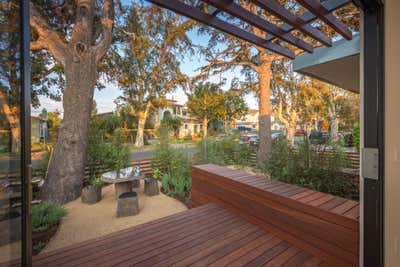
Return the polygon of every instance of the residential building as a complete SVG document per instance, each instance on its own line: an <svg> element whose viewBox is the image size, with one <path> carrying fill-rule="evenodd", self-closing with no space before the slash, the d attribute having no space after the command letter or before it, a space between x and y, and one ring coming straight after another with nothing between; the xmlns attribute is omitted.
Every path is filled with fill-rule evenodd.
<svg viewBox="0 0 400 267"><path fill-rule="evenodd" d="M177 100L167 99L166 104L157 111L155 115L155 125L159 125L165 116L176 116L184 120L179 130L178 137L182 138L186 136L194 136L201 132L201 121L198 120L190 115L190 113L187 107L178 103Z"/></svg>

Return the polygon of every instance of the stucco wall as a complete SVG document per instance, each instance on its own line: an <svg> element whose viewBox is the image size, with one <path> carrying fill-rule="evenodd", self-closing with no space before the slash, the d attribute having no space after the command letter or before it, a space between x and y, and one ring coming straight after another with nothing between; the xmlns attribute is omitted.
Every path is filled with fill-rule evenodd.
<svg viewBox="0 0 400 267"><path fill-rule="evenodd" d="M385 102L385 119L386 129L385 138L385 168L386 170L385 177L385 265L389 267L396 267L400 266L400 18L399 14L400 8L400 0L385 0L385 80L386 92Z"/></svg>

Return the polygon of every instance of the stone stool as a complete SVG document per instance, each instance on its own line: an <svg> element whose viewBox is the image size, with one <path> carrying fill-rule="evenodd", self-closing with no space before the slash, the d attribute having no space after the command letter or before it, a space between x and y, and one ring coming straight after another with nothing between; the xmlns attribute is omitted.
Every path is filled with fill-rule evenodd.
<svg viewBox="0 0 400 267"><path fill-rule="evenodd" d="M154 196L159 194L159 189L158 182L156 179L152 178L145 178L144 189L144 193L148 196Z"/></svg>
<svg viewBox="0 0 400 267"><path fill-rule="evenodd" d="M117 213L117 217L123 217L128 216L135 215L139 213L139 209L138 196L136 192L126 192L121 194L118 198Z"/></svg>

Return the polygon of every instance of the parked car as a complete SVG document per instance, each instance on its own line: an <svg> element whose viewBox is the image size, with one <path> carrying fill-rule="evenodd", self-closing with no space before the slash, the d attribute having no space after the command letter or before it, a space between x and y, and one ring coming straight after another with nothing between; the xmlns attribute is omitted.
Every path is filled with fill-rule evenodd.
<svg viewBox="0 0 400 267"><path fill-rule="evenodd" d="M285 134L282 132L273 132L271 136L272 136L272 140L284 139L285 138Z"/></svg>
<svg viewBox="0 0 400 267"><path fill-rule="evenodd" d="M312 131L309 136L309 139L312 144L323 144L327 143L329 139L329 135L328 132L324 131Z"/></svg>
<svg viewBox="0 0 400 267"><path fill-rule="evenodd" d="M257 144L259 143L259 139L258 135L254 134L246 134L248 135L244 135L240 136L239 140L239 144L244 144L251 145L257 143Z"/></svg>
<svg viewBox="0 0 400 267"><path fill-rule="evenodd" d="M248 143L249 145L258 146L260 142L260 140L258 136L253 136L249 138Z"/></svg>

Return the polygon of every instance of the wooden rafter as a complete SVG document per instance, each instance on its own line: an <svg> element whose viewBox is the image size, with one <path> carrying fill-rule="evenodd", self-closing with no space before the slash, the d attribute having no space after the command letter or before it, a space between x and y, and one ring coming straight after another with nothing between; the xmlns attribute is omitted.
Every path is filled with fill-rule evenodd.
<svg viewBox="0 0 400 267"><path fill-rule="evenodd" d="M350 3L352 1L350 0L327 0L321 3L330 13ZM299 16L299 17L302 21L303 19L303 25L307 24L312 22L318 18L314 13L308 11ZM280 29L286 33L289 33L296 29L296 28L289 24L286 23L281 26L280 25ZM270 35L266 38L269 42L276 38L275 36L271 35Z"/></svg>
<svg viewBox="0 0 400 267"><path fill-rule="evenodd" d="M262 30L275 36L280 39L289 43L301 49L311 53L313 52L313 46L309 44L297 37L289 33L284 32L277 26L265 20L235 3L231 0L201 0L208 4L212 5L220 10L225 12L246 22Z"/></svg>
<svg viewBox="0 0 400 267"><path fill-rule="evenodd" d="M308 24L303 24L303 20L293 14L278 3L274 0L250 0L262 8L273 14L282 20L303 32L304 34L308 35L318 41L327 46L332 46L332 40L320 31L313 27Z"/></svg>
<svg viewBox="0 0 400 267"><path fill-rule="evenodd" d="M332 46L332 40L325 34L316 28L310 25L314 20L319 19L325 23L338 33L348 40L352 39L352 32L346 25L332 14L332 12L350 3L353 0L296 0L299 4L303 6L307 11L298 16L287 9L276 0L250 0L254 4L283 21L282 25L275 24L243 7L234 0L200 0L205 3L211 11L205 11L201 8L187 4L182 0L148 0L148 1L160 6L229 34L263 48L292 59L295 57L294 52L287 48L273 41L279 39L296 47L302 50L312 53L314 48L311 44L292 33L293 30L297 30L326 46ZM224 12L235 18L247 23L252 26L266 33L265 39L217 17L220 12Z"/></svg>
<svg viewBox="0 0 400 267"><path fill-rule="evenodd" d="M300 4L311 12L315 14L319 19L323 21L331 27L338 33L344 37L345 39L350 40L352 39L352 33L348 28L343 22L339 20L322 5L319 1L315 0L297 0Z"/></svg>
<svg viewBox="0 0 400 267"><path fill-rule="evenodd" d="M296 58L292 51L277 44L269 42L266 40L248 32L237 27L231 24L221 20L212 15L202 12L200 9L183 3L178 0L149 0L149 1L162 7L170 10L182 15L198 21L205 24L244 40L279 54L292 59Z"/></svg>

